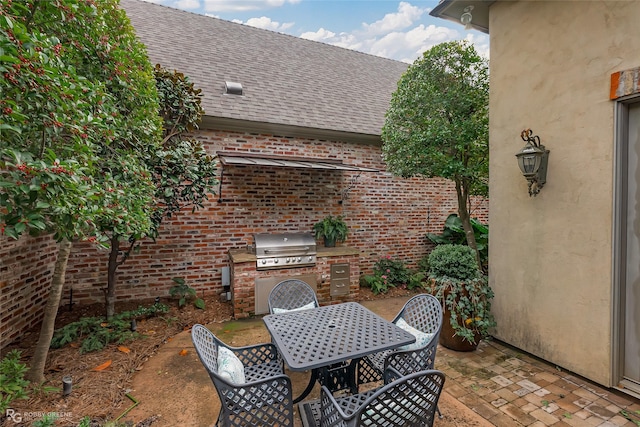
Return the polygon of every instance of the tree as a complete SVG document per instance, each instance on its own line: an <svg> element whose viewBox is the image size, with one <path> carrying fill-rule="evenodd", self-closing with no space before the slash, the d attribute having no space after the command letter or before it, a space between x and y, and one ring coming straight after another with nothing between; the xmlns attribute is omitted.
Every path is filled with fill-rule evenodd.
<svg viewBox="0 0 640 427"><path fill-rule="evenodd" d="M488 110L489 82L488 61L480 56L470 43L454 41L437 45L427 51L409 67L400 80L386 115L382 133L384 159L393 174L403 177L417 176L446 178L454 182L457 196L458 214L462 222L468 245L475 251L479 269L482 265L470 220L471 215L470 195L488 196Z"/></svg>
<svg viewBox="0 0 640 427"><path fill-rule="evenodd" d="M158 92L160 115L163 120L163 138L160 147L147 158L147 165L152 174L152 178L155 188L155 197L156 203L150 217L152 225L147 235L153 239L157 238L163 219L171 217L182 209L191 207L192 212L201 207L217 183L215 163L198 141L187 134L196 129L203 113L201 105L201 90L196 88L184 74L167 70L157 64L154 73ZM109 258L106 297L106 314L109 319L115 312L115 290L117 283L117 268L126 261L134 249L138 248L140 239L146 236L139 234L120 234L113 231L109 224L105 224L106 232L110 233L111 248ZM128 247L123 251L120 246L122 241L128 241Z"/></svg>
<svg viewBox="0 0 640 427"><path fill-rule="evenodd" d="M0 118L0 228L5 236L16 239L25 234L34 235L51 234L60 244L39 339L28 375L29 379L38 383L44 381L44 368L64 283L66 265L73 241L84 238L104 242L106 238L97 225L112 217L118 218L117 226L121 233L146 232L151 226L149 215L154 190L150 172L142 160L160 140L160 119L157 112L157 95L150 65L143 47L137 40L124 12L118 9L116 0L86 1L82 0L20 1L0 0L0 74ZM134 186L122 187L123 177L129 177Z"/></svg>

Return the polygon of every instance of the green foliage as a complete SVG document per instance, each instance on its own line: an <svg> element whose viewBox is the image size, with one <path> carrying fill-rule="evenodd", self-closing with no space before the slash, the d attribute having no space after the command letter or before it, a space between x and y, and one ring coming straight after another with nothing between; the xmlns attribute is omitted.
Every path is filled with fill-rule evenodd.
<svg viewBox="0 0 640 427"><path fill-rule="evenodd" d="M328 215L312 227L315 234L315 239L324 239L329 242L334 242L345 241L348 235L348 228L342 216L337 216L335 217Z"/></svg>
<svg viewBox="0 0 640 427"><path fill-rule="evenodd" d="M12 401L18 399L28 399L27 388L30 382L24 379L26 373L28 369L25 363L20 363L21 353L17 350L11 350L0 362L0 414L5 414L7 408L9 408Z"/></svg>
<svg viewBox="0 0 640 427"><path fill-rule="evenodd" d="M450 214L447 218L444 225L443 232L440 234L427 233L427 238L435 244L467 244L466 235L461 221L457 214ZM488 251L489 229L488 225L481 223L477 219L471 218L470 222L474 232L477 248L484 266L488 260Z"/></svg>
<svg viewBox="0 0 640 427"><path fill-rule="evenodd" d="M201 106L201 89L197 89L187 76L176 71L171 72L156 64L154 73L159 100L160 114L163 120L163 135L162 146L150 160L149 166L153 171L153 179L157 190L155 196L161 201L153 215L154 227L151 237L155 237L163 218L170 217L184 207L201 208L209 193L213 193L217 180L217 173L214 160L207 153L200 142L185 134L197 128L204 112Z"/></svg>
<svg viewBox="0 0 640 427"><path fill-rule="evenodd" d="M389 288L394 286L386 278L376 274L372 275L365 275L361 276L360 283L362 286L370 288L375 295L388 292Z"/></svg>
<svg viewBox="0 0 640 427"><path fill-rule="evenodd" d="M79 425L78 423L78 427L91 427L91 421L90 417L86 416L81 419Z"/></svg>
<svg viewBox="0 0 640 427"><path fill-rule="evenodd" d="M103 232L143 233L151 227L148 210L152 205L154 188L142 159L149 154L149 148L160 142L160 119L157 113L157 98L150 64L123 11L118 8L116 0L103 0L96 3L73 0L49 2L26 0L18 2L4 2L0 19L0 72L6 77L0 81L0 113L3 137L0 143L0 161L4 162L0 176L0 226L13 238L22 234L55 233L57 238L97 237L102 243L109 239Z"/></svg>
<svg viewBox="0 0 640 427"><path fill-rule="evenodd" d="M640 411L637 410L632 412L623 409L619 412L622 417L623 417L634 424L640 427Z"/></svg>
<svg viewBox="0 0 640 427"><path fill-rule="evenodd" d="M427 273L429 270L429 260L428 262L429 257L428 255L424 255L418 262L418 271Z"/></svg>
<svg viewBox="0 0 640 427"><path fill-rule="evenodd" d="M373 267L373 275L366 275L362 276L361 281L362 286L371 288L374 294L387 293L390 287L406 286L412 289L421 286L418 282L421 280L419 275L411 272L401 260L394 260L389 255L376 261Z"/></svg>
<svg viewBox="0 0 640 427"><path fill-rule="evenodd" d="M382 152L389 171L401 177L423 176L450 179L455 185L458 204L458 213L465 224L465 229L472 230L469 223L470 195L486 196L488 192L488 174L489 152L488 140L489 106L489 76L488 61L480 56L469 42L453 41L437 45L428 50L408 68L399 81L386 114L381 136L383 141ZM470 233L468 245L475 250L474 236ZM480 268L479 255L477 261Z"/></svg>
<svg viewBox="0 0 640 427"><path fill-rule="evenodd" d="M144 159L145 166L151 171L150 178L154 189L153 196L155 201L145 213L151 226L144 232L154 240L158 235L162 221L187 207L192 207L192 212L201 208L217 183L215 161L207 153L201 143L184 134L197 128L203 112L201 105L201 90L195 88L186 76L177 72L171 72L157 65L154 70L155 83L158 95L159 107L163 122L162 139L158 147L154 147ZM111 237L111 250L114 255L109 257L109 269L114 272L139 246L138 242L145 234L138 233L136 229L129 230L118 227ZM113 298L108 298L115 293L115 275L109 275L107 286L107 312L113 312ZM129 248L120 252L120 240L129 242ZM194 303L198 308L204 308L204 300L196 299ZM110 225L107 221L102 228L109 231ZM128 180L123 180L123 184L128 184ZM120 260L116 254L121 254Z"/></svg>
<svg viewBox="0 0 640 427"><path fill-rule="evenodd" d="M85 317L56 330L51 342L51 348L60 348L67 344L74 342L78 340L83 340L80 349L81 353L86 353L103 349L108 344L114 342L119 344L139 337L139 333L131 331L131 321L135 319L150 317L160 315L168 312L168 306L161 304L155 304L148 307L139 306L136 310L123 312L114 316L106 323L102 317Z"/></svg>
<svg viewBox="0 0 640 427"><path fill-rule="evenodd" d="M178 277L171 279L177 284L170 288L169 293L172 297L179 296L179 306L181 307L185 305L188 299L189 300L195 297L194 304L195 308L204 309L205 307L205 301L201 298L196 298L196 290L187 284L183 278Z"/></svg>
<svg viewBox="0 0 640 427"><path fill-rule="evenodd" d="M57 420L58 420L59 416L55 413L45 413L42 417L41 419L37 420L32 423L32 427L50 427L55 426Z"/></svg>
<svg viewBox="0 0 640 427"><path fill-rule="evenodd" d="M424 271L417 271L410 274L409 280L407 284L407 288L411 290L416 289L422 289L426 287L426 283L425 280L428 274Z"/></svg>
<svg viewBox="0 0 640 427"><path fill-rule="evenodd" d="M405 285L409 282L410 273L403 261L391 259L391 256L387 256L378 260L373 267L374 274L387 279L393 286Z"/></svg>
<svg viewBox="0 0 640 427"><path fill-rule="evenodd" d="M429 256L431 291L442 302L445 309L451 313L450 322L453 329L457 335L470 342L474 343L477 336L484 337L488 335L490 329L496 326L491 310L491 304L494 294L488 283L487 278L481 274L477 267L474 251L466 245L443 244L436 247Z"/></svg>
<svg viewBox="0 0 640 427"><path fill-rule="evenodd" d="M393 173L405 177L420 175L431 177L443 177L465 185L471 194L486 195L488 178L488 102L489 88L488 61L478 55L473 46L468 42L453 41L437 45L427 51L408 68L401 78L386 115L382 133L384 159Z"/></svg>
<svg viewBox="0 0 640 427"><path fill-rule="evenodd" d="M451 279L464 281L467 280L473 280L479 278L481 273L477 268L473 251L468 246L462 245L446 244L435 247L429 255L430 277L433 278L446 280Z"/></svg>

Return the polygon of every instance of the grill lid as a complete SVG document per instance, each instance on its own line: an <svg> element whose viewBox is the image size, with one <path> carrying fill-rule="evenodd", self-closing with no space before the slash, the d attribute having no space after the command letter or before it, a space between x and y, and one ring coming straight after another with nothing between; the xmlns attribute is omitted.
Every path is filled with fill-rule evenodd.
<svg viewBox="0 0 640 427"><path fill-rule="evenodd" d="M257 258L266 257L273 257L282 256L287 254L291 255L296 254L306 254L311 255L316 254L316 245L314 237L309 233L286 233L284 234L254 234L254 239L255 253Z"/></svg>
<svg viewBox="0 0 640 427"><path fill-rule="evenodd" d="M256 255L257 261L256 265L257 269L271 269L297 267L316 265L316 246L314 237L309 233L289 233L287 234L255 234L252 249Z"/></svg>

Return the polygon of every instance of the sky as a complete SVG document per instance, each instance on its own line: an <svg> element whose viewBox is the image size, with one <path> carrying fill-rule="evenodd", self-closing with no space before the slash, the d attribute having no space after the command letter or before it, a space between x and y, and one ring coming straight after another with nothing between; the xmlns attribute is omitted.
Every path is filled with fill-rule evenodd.
<svg viewBox="0 0 640 427"><path fill-rule="evenodd" d="M411 63L434 45L447 41L465 39L473 43L477 51L485 56L489 57L489 35L475 30L466 30L459 24L430 16L429 12L437 5L438 0L416 0L402 1L380 0L148 0L175 8L291 35L401 61Z"/></svg>

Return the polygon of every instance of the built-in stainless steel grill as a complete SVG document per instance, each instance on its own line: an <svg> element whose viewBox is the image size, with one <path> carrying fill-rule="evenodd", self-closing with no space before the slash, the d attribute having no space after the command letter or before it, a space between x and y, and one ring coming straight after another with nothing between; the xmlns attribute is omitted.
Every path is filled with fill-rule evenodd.
<svg viewBox="0 0 640 427"><path fill-rule="evenodd" d="M279 269L295 267L316 265L316 244L313 235L309 233L286 233L284 234L255 234L253 244L250 250L256 255L257 261L256 268L260 270L269 269Z"/></svg>

